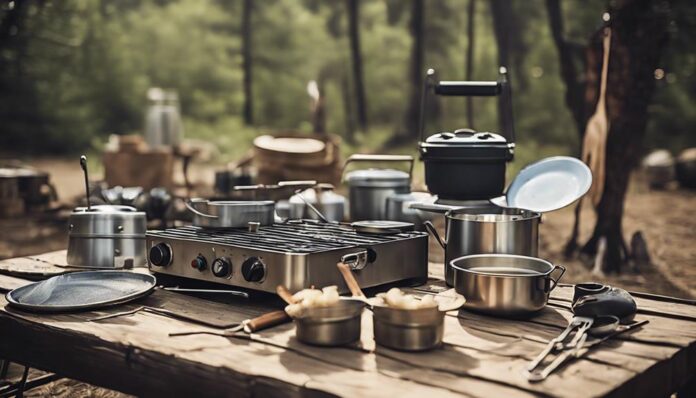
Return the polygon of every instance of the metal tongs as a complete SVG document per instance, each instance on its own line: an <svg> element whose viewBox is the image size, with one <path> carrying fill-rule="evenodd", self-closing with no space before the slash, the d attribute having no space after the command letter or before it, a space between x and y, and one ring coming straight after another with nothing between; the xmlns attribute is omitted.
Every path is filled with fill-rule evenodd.
<svg viewBox="0 0 696 398"><path fill-rule="evenodd" d="M621 325L622 321L631 320L635 314L635 303L629 295L608 286L604 286L596 292L590 293L583 291L587 284L577 285L574 298L573 311L574 315L566 328L555 338L549 341L545 349L526 367L526 375L529 382L538 382L544 380L555 370L572 358L580 358L583 348L589 349L619 334L646 324L649 321L635 322L625 325ZM539 369L540 364L552 353L557 356L543 368ZM588 335L597 338L587 344ZM572 338L568 341L574 330L575 332ZM604 293L605 297L597 296Z"/></svg>

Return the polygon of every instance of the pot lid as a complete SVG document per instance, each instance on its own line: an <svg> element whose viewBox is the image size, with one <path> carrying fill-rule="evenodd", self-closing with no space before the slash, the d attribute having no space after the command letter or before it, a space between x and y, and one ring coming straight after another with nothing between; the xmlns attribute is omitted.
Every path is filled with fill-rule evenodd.
<svg viewBox="0 0 696 398"><path fill-rule="evenodd" d="M572 157L562 156L557 156L544 159L527 166L519 172L506 191L505 200L501 198L493 198L492 202L503 207L513 207L542 213L557 210L567 206L579 199L589 190L592 182L592 174L589 168L580 160Z"/></svg>
<svg viewBox="0 0 696 398"><path fill-rule="evenodd" d="M469 129L460 129L453 132L443 132L432 135L426 139L425 143L428 144L454 145L469 146L484 146L493 145L498 146L503 145L507 145L507 140L499 134L487 132L479 132Z"/></svg>
<svg viewBox="0 0 696 398"><path fill-rule="evenodd" d="M378 234L388 235L412 231L414 230L414 224L409 222L394 221L388 220L367 220L363 221L358 221L351 223L351 225L357 233Z"/></svg>
<svg viewBox="0 0 696 398"><path fill-rule="evenodd" d="M79 213L88 214L129 214L138 212L136 208L130 206L118 205L96 205L89 208L85 207L78 207L73 210L73 214Z"/></svg>
<svg viewBox="0 0 696 398"><path fill-rule="evenodd" d="M461 129L454 132L444 132L432 135L419 144L420 153L423 160L442 160L462 162L463 161L507 161L511 160L513 156L514 144L509 144L505 138L498 134L486 132L478 132L468 129Z"/></svg>
<svg viewBox="0 0 696 398"><path fill-rule="evenodd" d="M345 178L349 185L368 185L372 184L381 185L385 184L404 185L408 185L410 178L408 173L403 171L392 169L381 169L372 168L368 169L355 170L347 173Z"/></svg>

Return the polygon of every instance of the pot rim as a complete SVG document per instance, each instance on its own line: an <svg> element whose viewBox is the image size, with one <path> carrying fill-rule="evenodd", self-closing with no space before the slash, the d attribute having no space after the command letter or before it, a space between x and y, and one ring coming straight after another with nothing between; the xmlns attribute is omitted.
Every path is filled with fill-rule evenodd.
<svg viewBox="0 0 696 398"><path fill-rule="evenodd" d="M549 261L537 257L509 254L477 254L473 255L467 255L456 258L450 261L449 264L454 270L478 275L491 276L509 278L526 278L547 277L554 271L555 265ZM482 258L484 257L507 258L515 258L535 261L543 264L549 267L546 272L540 272L533 274L512 274L500 272L484 272L476 271L459 266L455 263L474 258Z"/></svg>
<svg viewBox="0 0 696 398"><path fill-rule="evenodd" d="M198 204L204 204L208 206L226 206L233 207L262 206L271 205L276 202L270 200L248 201L238 200L240 201L212 201L204 199L197 199L191 199L191 203L195 205Z"/></svg>
<svg viewBox="0 0 696 398"><path fill-rule="evenodd" d="M448 210L445 214L446 220L451 220L464 221L478 223L511 223L523 221L527 221L541 218L541 213L530 210L515 208L501 208L504 213L497 214L489 211L491 208L481 208L482 212L480 213L471 213L479 209L463 208L462 208ZM485 216L485 215L502 216L520 216L520 219L484 220L475 219L476 217ZM512 212L515 214L506 214L506 212Z"/></svg>

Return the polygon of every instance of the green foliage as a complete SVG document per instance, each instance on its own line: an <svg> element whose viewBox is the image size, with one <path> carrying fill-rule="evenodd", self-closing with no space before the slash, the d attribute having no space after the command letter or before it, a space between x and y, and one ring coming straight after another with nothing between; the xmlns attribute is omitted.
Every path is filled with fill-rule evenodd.
<svg viewBox="0 0 696 398"><path fill-rule="evenodd" d="M255 135L272 130L311 130L307 81L320 80L325 93L328 130L345 135L354 105L344 101L353 97L345 1L297 1L269 0L253 2L252 23L253 105L256 126L247 128L239 121L243 105L241 37L242 2L210 0L126 1L88 0L48 0L44 2L27 2L27 13L16 33L0 43L0 152L76 152L103 140L110 133L135 133L142 129L146 90L153 85L178 90L188 137L213 142L227 160L241 155ZM515 119L519 142L517 162L530 161L542 153L576 153L578 142L574 124L564 102L565 87L559 76L558 57L549 32L544 0L511 3L521 29L517 43L523 50L513 54L512 76ZM411 8L408 1L362 0L360 4L360 27L370 130L357 135L355 146L345 146L344 151L375 150L385 142L404 118L410 84L407 79L411 40L408 29ZM651 113L647 144L675 148L694 144L696 58L693 51L693 6L681 1L674 44L668 48L664 64L669 77L660 82ZM436 68L441 79L462 80L465 72L467 0L440 0L425 2L426 65ZM497 54L488 2L476 2L474 79L491 80L497 77ZM606 2L595 0L585 2L563 1L567 37L582 44L597 27ZM427 133L467 126L462 98L448 98L437 102L438 119L428 124ZM498 131L495 99L475 100L476 129ZM0 22L10 11L6 3L0 11ZM393 150L410 151L413 145Z"/></svg>

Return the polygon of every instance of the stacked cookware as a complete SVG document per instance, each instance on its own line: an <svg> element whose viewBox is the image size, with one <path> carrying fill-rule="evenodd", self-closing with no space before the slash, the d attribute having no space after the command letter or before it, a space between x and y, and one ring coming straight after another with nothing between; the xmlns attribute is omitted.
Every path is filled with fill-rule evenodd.
<svg viewBox="0 0 696 398"><path fill-rule="evenodd" d="M425 222L426 227L445 251L445 282L467 298L466 308L504 316L518 316L535 312L545 305L549 293L556 285L564 271L562 267L537 258L538 250L539 225L543 212L555 210L568 205L583 195L589 188L591 176L587 167L576 158L558 157L546 159L524 168L505 192L505 164L514 158L515 136L512 118L511 91L505 68L500 68L499 80L490 82L448 81L437 81L433 69L427 72L423 94L420 123L421 133L419 152L425 166L425 182L430 192L439 197L434 203L419 203L411 205L416 209L444 214L446 219L445 237L441 237L429 221ZM503 134L463 129L436 133L425 138L423 133L428 99L432 94L444 96L499 96Z"/></svg>

